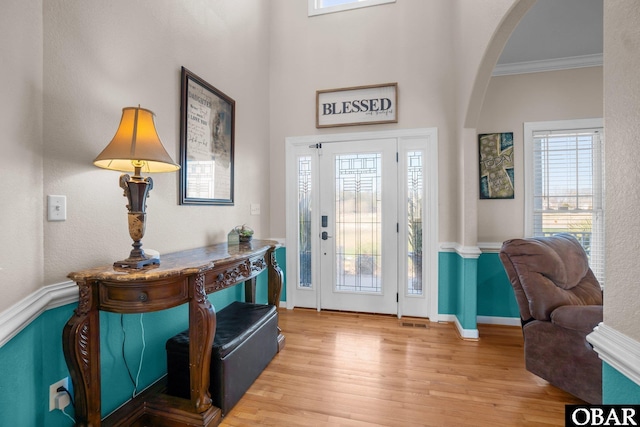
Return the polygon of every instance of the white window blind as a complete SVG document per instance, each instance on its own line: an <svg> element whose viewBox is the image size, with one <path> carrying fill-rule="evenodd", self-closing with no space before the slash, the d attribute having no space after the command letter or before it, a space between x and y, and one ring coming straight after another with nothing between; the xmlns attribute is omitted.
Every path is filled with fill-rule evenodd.
<svg viewBox="0 0 640 427"><path fill-rule="evenodd" d="M558 233L570 233L578 239L588 254L590 266L603 286L605 278L604 263L604 172L603 145L604 141L602 128L574 129L532 130L531 136L532 146L529 151L532 157L532 193L527 197L531 198L532 218L531 228L533 236L548 236Z"/></svg>

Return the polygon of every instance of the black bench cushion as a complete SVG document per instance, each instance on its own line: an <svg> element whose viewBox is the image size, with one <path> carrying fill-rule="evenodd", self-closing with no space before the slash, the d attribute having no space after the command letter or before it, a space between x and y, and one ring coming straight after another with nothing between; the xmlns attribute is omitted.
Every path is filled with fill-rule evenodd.
<svg viewBox="0 0 640 427"><path fill-rule="evenodd" d="M235 301L220 311L216 316L216 329L212 351L212 358L223 358L231 352L243 342L269 319L276 313L276 307L271 305L253 304ZM168 340L166 344L167 351L177 354L188 354L189 344L189 331L186 330Z"/></svg>

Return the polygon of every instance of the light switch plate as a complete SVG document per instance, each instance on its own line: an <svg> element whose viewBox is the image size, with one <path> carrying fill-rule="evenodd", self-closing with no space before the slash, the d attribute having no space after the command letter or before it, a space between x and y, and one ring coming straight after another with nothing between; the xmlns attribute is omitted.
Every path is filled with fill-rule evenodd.
<svg viewBox="0 0 640 427"><path fill-rule="evenodd" d="M60 195L47 195L47 210L48 214L47 219L50 221L66 221L66 196Z"/></svg>

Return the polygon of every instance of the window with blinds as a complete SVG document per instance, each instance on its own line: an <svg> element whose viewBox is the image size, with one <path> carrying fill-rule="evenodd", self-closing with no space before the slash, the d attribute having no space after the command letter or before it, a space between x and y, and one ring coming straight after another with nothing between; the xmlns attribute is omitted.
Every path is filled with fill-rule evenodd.
<svg viewBox="0 0 640 427"><path fill-rule="evenodd" d="M583 127L576 127L572 125L593 123L555 123L551 122L545 130L543 124L525 124L525 151L530 169L525 178L527 190L526 194L528 203L527 236L548 236L559 233L569 233L576 237L588 254L591 267L602 286L605 280L604 261L604 171L603 130L601 126Z"/></svg>

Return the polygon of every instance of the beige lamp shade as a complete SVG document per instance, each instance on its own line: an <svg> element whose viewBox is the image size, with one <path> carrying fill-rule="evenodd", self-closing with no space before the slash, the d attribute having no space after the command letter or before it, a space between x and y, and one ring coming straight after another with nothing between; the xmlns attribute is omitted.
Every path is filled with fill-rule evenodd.
<svg viewBox="0 0 640 427"><path fill-rule="evenodd" d="M181 168L172 159L165 149L156 131L153 112L139 107L125 107L123 111L120 124L113 139L94 161L94 165L101 168L126 172L135 172L136 166L141 167L142 172L150 173L173 172Z"/></svg>

